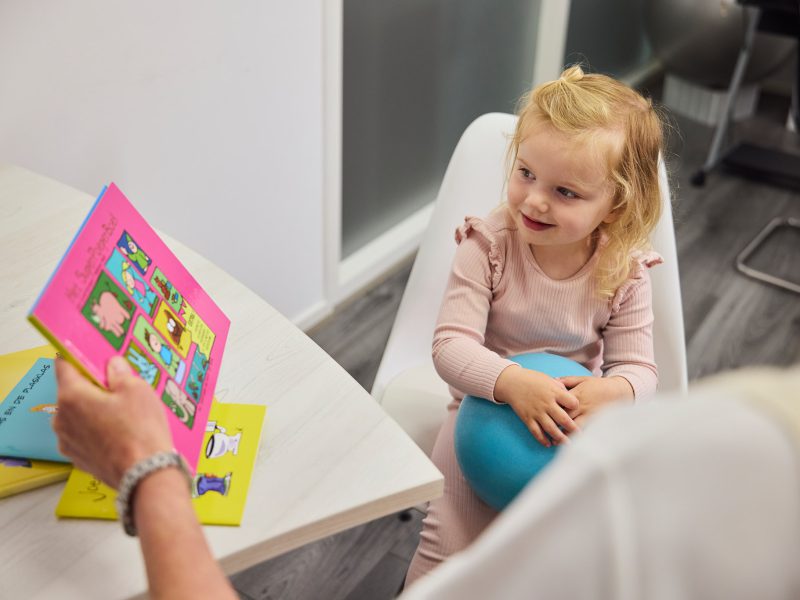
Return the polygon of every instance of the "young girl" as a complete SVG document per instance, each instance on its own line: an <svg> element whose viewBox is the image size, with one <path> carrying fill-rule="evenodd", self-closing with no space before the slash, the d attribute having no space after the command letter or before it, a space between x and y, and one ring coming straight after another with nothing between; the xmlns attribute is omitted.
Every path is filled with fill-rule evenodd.
<svg viewBox="0 0 800 600"><path fill-rule="evenodd" d="M507 202L484 219L468 217L456 233L457 250L433 340L433 359L439 375L450 385L454 399L433 451L433 460L445 477L444 496L431 503L406 581L407 585L434 568L449 555L466 547L495 517L497 513L476 497L462 476L454 454L453 431L458 408L465 393L510 405L542 445L565 443L588 416L609 402L638 400L656 391L657 372L653 357L651 291L647 268L661 261L655 253L647 252L648 236L660 217L658 158L663 136L661 122L649 101L616 80L572 66L557 80L541 85L523 97L511 149L512 165L507 188ZM522 368L504 357L528 352L549 352L573 359L592 371L593 377L554 378Z"/></svg>

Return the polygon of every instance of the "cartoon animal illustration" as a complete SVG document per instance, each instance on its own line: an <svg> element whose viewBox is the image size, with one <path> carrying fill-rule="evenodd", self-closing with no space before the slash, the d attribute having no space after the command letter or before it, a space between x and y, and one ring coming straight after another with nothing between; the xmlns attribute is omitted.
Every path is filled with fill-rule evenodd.
<svg viewBox="0 0 800 600"><path fill-rule="evenodd" d="M122 326L125 321L130 318L130 314L119 302L113 293L108 291L104 291L100 295L97 300L92 306L93 319L100 329L107 330L117 336L121 336L125 331Z"/></svg>
<svg viewBox="0 0 800 600"><path fill-rule="evenodd" d="M237 455L242 434L241 431L233 435L228 435L225 428L217 424L217 421L208 421L206 428L206 432L213 432L206 445L205 454L207 458L218 458L228 453Z"/></svg>
<svg viewBox="0 0 800 600"><path fill-rule="evenodd" d="M132 318L136 310L136 304L126 293L119 284L110 277L105 270L101 270L99 275L80 312L87 320L116 350L120 350L125 340L128 331L132 322ZM119 253L115 251L112 255L120 257Z"/></svg>

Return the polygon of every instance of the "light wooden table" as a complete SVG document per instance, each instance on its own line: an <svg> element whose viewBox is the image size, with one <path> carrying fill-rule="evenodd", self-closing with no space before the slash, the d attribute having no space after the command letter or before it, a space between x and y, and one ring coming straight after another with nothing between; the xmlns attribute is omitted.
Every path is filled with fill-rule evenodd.
<svg viewBox="0 0 800 600"><path fill-rule="evenodd" d="M265 404L268 408L262 439L241 527L204 527L215 556L229 575L306 543L428 500L441 494L443 479L432 463L351 377L305 335L259 297L203 257L165 236L165 241L232 321L216 393L219 400ZM117 522L57 519L53 512L64 485L58 484L0 500L0 598L114 598L140 595L146 591L146 580L137 540L125 536ZM0 355L45 343L24 317L91 206L94 197L18 167L0 167Z"/></svg>

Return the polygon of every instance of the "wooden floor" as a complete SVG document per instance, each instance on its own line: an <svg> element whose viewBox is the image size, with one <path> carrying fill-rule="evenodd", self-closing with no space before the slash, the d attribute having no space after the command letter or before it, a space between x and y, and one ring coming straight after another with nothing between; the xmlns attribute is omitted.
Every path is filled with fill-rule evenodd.
<svg viewBox="0 0 800 600"><path fill-rule="evenodd" d="M720 171L710 175L704 188L693 188L688 178L702 164L710 141L711 130L677 117L668 162L671 172L690 378L694 379L718 371L753 364L785 365L800 362L800 296L750 279L734 270L735 256L773 216L782 215L800 218L800 192L769 186ZM413 510L402 516L391 516L342 533L267 562L234 576L233 581L242 598L257 600L276 599L361 599L378 600L394 598L416 544L422 515ZM378 286L351 302L310 335L369 391L411 266L407 264ZM800 151L798 136L790 135L781 128L787 104L784 99L765 99L760 105L758 118L736 129L737 138L782 145ZM800 234L786 230L752 259L753 266L774 270L800 284Z"/></svg>

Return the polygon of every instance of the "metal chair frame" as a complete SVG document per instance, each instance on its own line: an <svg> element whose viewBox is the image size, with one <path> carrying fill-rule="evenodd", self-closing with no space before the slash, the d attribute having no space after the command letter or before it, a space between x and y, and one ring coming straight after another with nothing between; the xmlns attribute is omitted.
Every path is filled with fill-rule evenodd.
<svg viewBox="0 0 800 600"><path fill-rule="evenodd" d="M747 20L743 42L725 100L716 126L709 153L704 164L691 178L692 185L703 186L707 174L717 167L723 155L722 146L730 124L734 102L741 86L744 74L751 56L757 31L762 20L763 12L760 7L747 4L757 3L752 0L740 0ZM800 228L800 219L789 217L775 217L742 249L735 261L736 270L749 277L800 294L800 284L761 270L746 265L747 259L780 227ZM797 125L800 113L800 65L798 65L798 72L793 88L791 109L787 124L790 128ZM768 1L763 5L771 9Z"/></svg>

